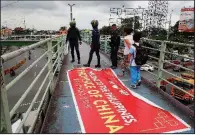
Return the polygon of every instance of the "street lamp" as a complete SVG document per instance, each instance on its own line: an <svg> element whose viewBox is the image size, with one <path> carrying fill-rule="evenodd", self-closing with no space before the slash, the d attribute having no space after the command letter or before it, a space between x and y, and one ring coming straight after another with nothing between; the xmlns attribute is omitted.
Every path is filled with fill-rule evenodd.
<svg viewBox="0 0 197 135"><path fill-rule="evenodd" d="M72 7L76 4L69 5L71 4L67 4L70 6L70 12L71 22L73 20L72 17Z"/></svg>
<svg viewBox="0 0 197 135"><path fill-rule="evenodd" d="M171 18L173 10L172 9L170 16L169 25L167 33L167 41L169 38L170 29L171 23Z"/></svg>

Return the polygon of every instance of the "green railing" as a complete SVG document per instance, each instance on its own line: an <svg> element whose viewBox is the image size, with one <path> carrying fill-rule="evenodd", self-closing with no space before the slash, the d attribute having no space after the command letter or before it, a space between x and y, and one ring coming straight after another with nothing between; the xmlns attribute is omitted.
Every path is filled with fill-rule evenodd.
<svg viewBox="0 0 197 135"><path fill-rule="evenodd" d="M43 72L47 69L49 70L48 71L42 83L38 89L33 99L22 120L22 121L17 128L15 132L15 133L19 133L23 127L23 126L29 115L36 100L37 100L40 93L43 88L44 85L48 85L47 86L42 96L41 101L38 107L37 112L36 118L32 121L31 126L28 130L28 133L32 133L33 130L40 111L46 96L47 95L52 93L53 84L54 76L57 70L60 70L61 64L62 59L63 61L64 55L68 55L68 47L65 43L65 36L60 36L56 37L50 38L47 39L22 48L17 50L10 53L5 54L1 56L1 127L0 132L3 133L13 133L11 126L11 119L21 104L30 92L38 80L43 74ZM3 63L8 61L20 55L38 47L42 47L46 48L45 52L36 60L28 67L8 84L5 84L4 72ZM25 91L21 96L12 109L9 112L9 108L7 94L8 90L12 87L21 79L42 59L47 56L48 57L48 61L46 62L44 66ZM57 44L56 45L52 45L52 40L57 40ZM56 58L54 63L52 59L55 54ZM46 83L47 81L48 79L48 83Z"/></svg>
<svg viewBox="0 0 197 135"><path fill-rule="evenodd" d="M156 74L149 71L145 71L147 72L154 76L156 84L155 82L155 84L158 88L162 88L161 86L161 82L165 82L169 84L177 89L182 92L188 95L187 98L192 99L192 103L194 100L194 92L187 92L189 91L171 82L164 77L164 74L166 74L170 75L175 78L179 79L184 82L188 82L188 80L181 77L169 71L164 69L166 64L170 65L174 67L178 67L185 70L191 72L189 73L194 74L194 70L190 68L182 66L180 62L180 64L176 64L165 58L169 58L169 55L175 56L179 58L183 58L191 60L189 61L194 64L194 54L193 54L189 57L185 57L187 56L177 54L170 51L169 50L173 50L173 46L183 46L186 48L194 48L194 45L190 44L181 43L175 42L165 41L155 40L143 38L142 37L141 42L144 48L146 48L149 53L149 60L150 58L153 62L150 62L146 63L157 69L158 69ZM111 49L109 45L109 36L101 35L100 41L101 45L101 51L110 56L110 49ZM123 50L124 46L123 39L121 36L121 44L119 50L118 59L119 57L119 62L122 60L123 56ZM87 44L91 44L90 43L91 34L87 33L83 38L83 41L87 43ZM194 90L194 84L192 84L193 88L190 88ZM168 48L168 51L167 49L165 48ZM153 64L154 61L155 64Z"/></svg>

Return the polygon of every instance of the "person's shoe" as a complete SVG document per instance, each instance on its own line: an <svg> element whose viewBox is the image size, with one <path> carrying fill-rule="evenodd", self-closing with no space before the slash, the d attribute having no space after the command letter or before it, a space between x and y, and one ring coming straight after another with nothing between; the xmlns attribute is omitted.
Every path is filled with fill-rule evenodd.
<svg viewBox="0 0 197 135"><path fill-rule="evenodd" d="M75 60L71 60L71 63L75 62Z"/></svg>
<svg viewBox="0 0 197 135"><path fill-rule="evenodd" d="M100 68L102 66L100 65L95 65L95 68Z"/></svg>
<svg viewBox="0 0 197 135"><path fill-rule="evenodd" d="M123 77L124 75L124 73L119 73L117 74L119 77Z"/></svg>
<svg viewBox="0 0 197 135"><path fill-rule="evenodd" d="M118 67L114 66L113 65L112 69L116 69Z"/></svg>
<svg viewBox="0 0 197 135"><path fill-rule="evenodd" d="M85 64L82 66L86 67L90 67L90 64Z"/></svg>
<svg viewBox="0 0 197 135"><path fill-rule="evenodd" d="M141 80L138 81L136 86L140 86L141 84Z"/></svg>
<svg viewBox="0 0 197 135"><path fill-rule="evenodd" d="M136 89L138 87L135 85L130 85L131 88Z"/></svg>
<svg viewBox="0 0 197 135"><path fill-rule="evenodd" d="M78 64L81 64L80 61L81 60L78 60Z"/></svg>

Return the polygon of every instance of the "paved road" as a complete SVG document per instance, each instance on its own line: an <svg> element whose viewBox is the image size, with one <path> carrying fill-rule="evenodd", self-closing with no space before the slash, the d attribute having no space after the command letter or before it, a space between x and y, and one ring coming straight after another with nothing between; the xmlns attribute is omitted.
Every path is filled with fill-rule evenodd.
<svg viewBox="0 0 197 135"><path fill-rule="evenodd" d="M7 93L8 95L9 107L10 111L28 87L36 77L47 61L46 57L39 62L24 76L10 89L9 89ZM10 82L18 75L26 69L29 65L43 54L44 50L37 48L39 49L32 50L31 60L28 60L28 55L29 54L25 53L13 59L8 61L3 64L4 68L5 69L6 69L12 66L18 62L26 57L27 59L27 60L24 65L23 65L18 69L16 71L16 76L14 77L11 77L8 73L5 77L6 84L8 84ZM29 104L32 100L42 82L42 81L47 73L47 68L42 75L38 80L35 85L27 96L26 98L21 105L21 106L17 112L22 112L26 110L29 105L28 102ZM40 95L35 103L38 104L41 99L41 97ZM18 49L16 47L13 47L9 49L11 51ZM42 94L46 87L46 85L45 85L40 94L41 96ZM36 106L33 107L36 108L37 106L36 104Z"/></svg>

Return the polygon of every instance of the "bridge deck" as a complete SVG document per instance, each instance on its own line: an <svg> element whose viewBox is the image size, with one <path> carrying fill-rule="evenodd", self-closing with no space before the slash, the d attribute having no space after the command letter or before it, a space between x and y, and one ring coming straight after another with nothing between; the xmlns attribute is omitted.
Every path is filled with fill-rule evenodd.
<svg viewBox="0 0 197 135"><path fill-rule="evenodd" d="M64 60L59 79L59 83L57 85L50 102L44 122L41 131L41 133L80 133L81 131L76 111L68 81L67 82L66 71L69 69L73 68L73 63L72 65L69 61L70 59L69 56L64 59ZM186 133L194 133L194 120L191 120L190 117L184 114L178 109L174 106L160 94L159 93L155 91L150 89L149 87L142 83L141 87L139 89L133 90L131 90L139 94L143 97L153 102L162 108L163 108L168 111L173 113L181 118L188 124L193 128L189 131L185 132ZM87 45L83 44L84 45L80 46L81 54L82 64L86 63L88 58L89 53L89 48ZM108 61L109 61L105 56L101 54L101 61L102 67L106 67L110 66ZM129 76L124 76L126 77L120 78L125 85L129 87ZM96 57L94 53L92 64L92 68L96 63ZM116 73L121 69L116 69L115 71Z"/></svg>

